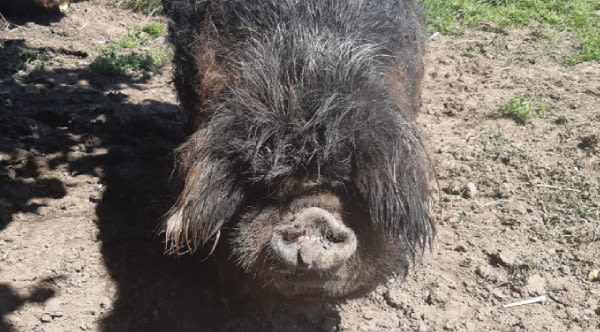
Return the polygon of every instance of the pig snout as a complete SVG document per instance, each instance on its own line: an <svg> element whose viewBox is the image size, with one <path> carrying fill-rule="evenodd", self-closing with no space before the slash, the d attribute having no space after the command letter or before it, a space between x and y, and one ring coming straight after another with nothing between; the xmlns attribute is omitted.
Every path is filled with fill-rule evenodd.
<svg viewBox="0 0 600 332"><path fill-rule="evenodd" d="M340 266L355 253L357 246L357 239L355 233L340 220L326 210L316 207L311 207L294 214L277 227L274 230L271 242L271 248L276 256L288 266L310 270L325 271Z"/></svg>

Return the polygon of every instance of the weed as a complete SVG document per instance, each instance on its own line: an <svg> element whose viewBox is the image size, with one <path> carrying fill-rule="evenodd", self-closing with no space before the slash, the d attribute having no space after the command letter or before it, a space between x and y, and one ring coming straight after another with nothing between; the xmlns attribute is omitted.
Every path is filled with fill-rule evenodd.
<svg viewBox="0 0 600 332"><path fill-rule="evenodd" d="M530 103L530 100L526 97L519 93L507 102L502 104L494 111L494 115L498 117L509 118L514 120L520 124L524 124L530 121L532 114Z"/></svg>
<svg viewBox="0 0 600 332"><path fill-rule="evenodd" d="M23 50L19 55L15 67L16 70L32 71L43 70L45 67L45 63L48 58L46 54L38 52L34 52L30 50Z"/></svg>
<svg viewBox="0 0 600 332"><path fill-rule="evenodd" d="M148 15L158 14L162 9L161 0L123 0L125 6L134 10L142 12Z"/></svg>
<svg viewBox="0 0 600 332"><path fill-rule="evenodd" d="M96 58L90 65L89 67L92 71L103 74L124 74L132 70L148 72L156 72L165 65L170 57L170 54L160 49L155 49L153 50L144 50L142 54L137 53L127 54L118 54L114 52L108 53Z"/></svg>
<svg viewBox="0 0 600 332"><path fill-rule="evenodd" d="M143 26L141 26L136 28L138 31L146 33L152 36L158 36L164 34L165 30L165 26L161 24L157 23L150 23Z"/></svg>
<svg viewBox="0 0 600 332"><path fill-rule="evenodd" d="M138 49L148 41L160 35L164 34L166 28L162 25L157 23L150 23L142 26L138 26L129 29L125 37L118 41L107 44L104 48L100 50L100 55L90 64L89 69L95 72L105 74L124 74L133 71L156 72L167 63L171 56L170 52L160 49L146 49L139 51Z"/></svg>
<svg viewBox="0 0 600 332"><path fill-rule="evenodd" d="M552 175L550 186L542 186L539 195L540 199L544 202L551 212L553 212L564 215L572 215L596 221L600 220L600 178L595 178L579 173L572 173L564 169L555 169Z"/></svg>
<svg viewBox="0 0 600 332"><path fill-rule="evenodd" d="M468 47L463 55L469 57L473 57L477 55L480 55L485 53L485 48L490 46L491 45L489 42L485 41L486 42L477 43L473 46Z"/></svg>

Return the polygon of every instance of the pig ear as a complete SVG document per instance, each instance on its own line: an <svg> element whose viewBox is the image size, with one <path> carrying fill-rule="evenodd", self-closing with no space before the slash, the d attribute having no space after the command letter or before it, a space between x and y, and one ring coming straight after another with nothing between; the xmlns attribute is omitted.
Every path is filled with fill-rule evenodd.
<svg viewBox="0 0 600 332"><path fill-rule="evenodd" d="M192 252L204 245L212 238L216 236L222 226L229 221L238 208L243 198L243 191L235 184L235 177L227 171L228 167L221 163L204 160L185 170L184 188L177 202L169 213L163 226L166 238L167 251L174 253L185 253Z"/></svg>
<svg viewBox="0 0 600 332"><path fill-rule="evenodd" d="M432 171L427 153L419 136L415 124L404 120L402 116L392 116L391 119L381 119L368 127L368 133L358 136L357 141L355 163L355 184L360 195L367 201L372 222L381 226L395 236L405 240L413 250L412 255L416 253L416 248L424 249L426 245L431 244L435 231L428 209L429 189L429 182ZM375 133L373 128L377 128Z"/></svg>

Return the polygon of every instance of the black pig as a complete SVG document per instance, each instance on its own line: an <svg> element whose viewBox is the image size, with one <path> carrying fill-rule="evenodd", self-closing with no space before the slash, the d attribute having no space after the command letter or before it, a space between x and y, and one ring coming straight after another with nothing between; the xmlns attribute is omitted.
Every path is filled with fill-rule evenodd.
<svg viewBox="0 0 600 332"><path fill-rule="evenodd" d="M177 151L177 175L182 183L179 199L168 215L164 227L169 251L179 253L192 252L201 247L216 249L222 270L242 276L242 282L255 292L296 299L337 299L362 294L395 271L398 258L413 259L433 240L434 228L427 206L431 168L427 154L414 121L421 104L424 44L421 9L414 0L213 0L163 0L163 6L169 19L170 42L174 45L174 81L181 104L188 117L189 139Z"/></svg>
<svg viewBox="0 0 600 332"><path fill-rule="evenodd" d="M0 0L0 10L5 11L9 13L24 13L42 9L48 9L60 7L61 8L66 9L69 3L69 0Z"/></svg>

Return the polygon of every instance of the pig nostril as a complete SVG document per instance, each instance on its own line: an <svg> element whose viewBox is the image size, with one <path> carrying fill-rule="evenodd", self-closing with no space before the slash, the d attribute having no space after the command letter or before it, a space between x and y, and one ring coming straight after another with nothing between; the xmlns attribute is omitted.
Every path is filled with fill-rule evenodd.
<svg viewBox="0 0 600 332"><path fill-rule="evenodd" d="M283 239L288 242L295 242L300 240L306 235L306 231L304 230L302 231L288 231L283 234Z"/></svg>
<svg viewBox="0 0 600 332"><path fill-rule="evenodd" d="M328 232L325 237L329 242L336 243L341 243L346 241L348 237L347 236L346 234L342 233L330 233Z"/></svg>

